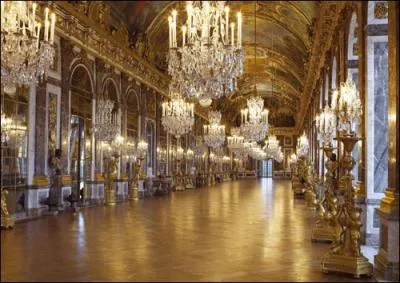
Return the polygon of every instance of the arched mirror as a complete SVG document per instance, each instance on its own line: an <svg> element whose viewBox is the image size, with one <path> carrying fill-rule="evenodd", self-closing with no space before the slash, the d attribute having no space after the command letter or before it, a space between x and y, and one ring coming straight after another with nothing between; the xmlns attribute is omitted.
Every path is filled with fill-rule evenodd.
<svg viewBox="0 0 400 283"><path fill-rule="evenodd" d="M7 201L9 214L15 214L18 218L18 213L24 213L25 209L25 196L24 191L27 184L27 150L28 140L27 136L28 132L28 116L29 88L18 87L11 91L5 90L2 86L1 91L1 179L1 187L8 190Z"/></svg>
<svg viewBox="0 0 400 283"><path fill-rule="evenodd" d="M72 189L80 196L80 200L84 198L84 193L85 181L91 179L92 157L92 141L91 137L92 133L93 109L93 82L90 73L86 67L82 65L78 65L73 71L71 77L71 85L70 89L71 93L71 102L70 109L71 113L70 128L69 161L70 159L70 172L72 179Z"/></svg>

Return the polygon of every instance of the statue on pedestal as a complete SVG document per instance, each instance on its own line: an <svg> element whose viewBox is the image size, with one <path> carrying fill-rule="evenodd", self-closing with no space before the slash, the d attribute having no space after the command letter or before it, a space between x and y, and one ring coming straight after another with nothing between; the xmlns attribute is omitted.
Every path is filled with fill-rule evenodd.
<svg viewBox="0 0 400 283"><path fill-rule="evenodd" d="M62 195L61 172L61 149L56 149L54 155L51 155L49 162L51 173L51 185L49 191L49 196L47 200L46 199L46 204L49 206L48 211L57 211L62 210L63 202Z"/></svg>
<svg viewBox="0 0 400 283"><path fill-rule="evenodd" d="M7 206L7 196L8 192L6 189L2 188L1 189L1 227L6 228L11 228L14 226L14 222L11 218L8 211Z"/></svg>

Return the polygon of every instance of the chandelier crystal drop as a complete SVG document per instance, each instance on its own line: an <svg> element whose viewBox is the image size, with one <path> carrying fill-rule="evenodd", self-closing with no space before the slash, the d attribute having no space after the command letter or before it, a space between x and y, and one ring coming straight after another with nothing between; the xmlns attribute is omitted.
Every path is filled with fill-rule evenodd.
<svg viewBox="0 0 400 283"><path fill-rule="evenodd" d="M299 137L297 141L297 145L296 150L297 157L306 157L307 153L308 155L309 147L309 142L307 137L305 134L305 132L303 132L302 136Z"/></svg>
<svg viewBox="0 0 400 283"><path fill-rule="evenodd" d="M183 98L178 95L174 94L171 100L162 104L162 116L161 121L164 128L167 132L173 135L178 138L181 136L190 132L194 124L194 104L186 102Z"/></svg>
<svg viewBox="0 0 400 283"><path fill-rule="evenodd" d="M96 135L98 140L102 141L106 141L110 142L116 138L118 134L120 134L121 127L120 110L114 110L114 102L109 99L99 98L97 101L97 105L96 118L94 127Z"/></svg>
<svg viewBox="0 0 400 283"><path fill-rule="evenodd" d="M322 112L316 116L316 121L317 137L319 141L326 145L330 144L333 140L336 134L336 114L335 114L333 109L326 105L324 108L323 112Z"/></svg>
<svg viewBox="0 0 400 283"><path fill-rule="evenodd" d="M340 130L344 130L350 132L354 131L354 124L358 124L360 123L363 112L361 100L359 96L359 93L354 82L349 78L348 78L346 82L342 82L340 86L340 91L334 90L332 97L332 107L337 113L339 120L339 126Z"/></svg>
<svg viewBox="0 0 400 283"><path fill-rule="evenodd" d="M179 91L186 96L190 98L197 98L204 107L209 106L212 99L216 99L237 89L237 77L243 73L243 61L244 57L242 47L242 16L240 12L237 15L237 24L230 22L229 7L225 6L225 1L186 1L187 5L186 8L187 18L185 23L181 28L182 40L178 47L177 36L177 11L173 10L171 15L168 19L169 25L169 39L168 72L174 82L175 91Z"/></svg>
<svg viewBox="0 0 400 283"><path fill-rule="evenodd" d="M217 148L223 145L225 141L225 126L220 124L221 117L221 113L217 111L210 111L209 114L209 118L210 124L208 125L204 125L204 140L206 144L210 147L215 148Z"/></svg>
<svg viewBox="0 0 400 283"><path fill-rule="evenodd" d="M252 141L259 141L263 140L266 136L268 132L268 110L264 108L264 101L262 97L256 96L258 97L252 97L247 100L247 108L241 110L241 132L245 139Z"/></svg>
<svg viewBox="0 0 400 283"><path fill-rule="evenodd" d="M1 84L9 87L17 85L19 86L35 84L41 79L46 78L50 67L52 65L55 51L53 46L54 40L54 34L56 17L54 13L49 14L49 9L45 7L44 14L44 22L43 26L39 21L39 17L36 15L37 3L30 1L1 1ZM41 29L44 25L43 39L40 39Z"/></svg>

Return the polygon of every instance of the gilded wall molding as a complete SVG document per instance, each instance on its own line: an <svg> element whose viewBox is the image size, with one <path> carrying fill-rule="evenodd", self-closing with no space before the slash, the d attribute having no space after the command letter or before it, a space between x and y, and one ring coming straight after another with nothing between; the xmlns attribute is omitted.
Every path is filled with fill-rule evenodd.
<svg viewBox="0 0 400 283"><path fill-rule="evenodd" d="M168 76L138 56L135 51L129 48L121 38L125 34L121 31L108 34L106 30L107 20L101 26L94 18L89 15L90 13L84 9L76 9L69 3L65 1L53 1L52 6L57 18L56 32L59 36L68 40L74 45L111 66L116 70L137 81L150 87L165 97L168 97L168 88L169 80ZM200 116L208 120L206 111L196 106L194 111Z"/></svg>
<svg viewBox="0 0 400 283"><path fill-rule="evenodd" d="M339 23L339 20L341 13L349 4L345 2L337 1L328 1L320 3L320 13L316 25L314 36L313 35L314 40L312 48L311 57L308 63L308 70L303 91L303 106L298 113L296 127L299 132L303 128L308 108L309 109L313 91L317 87L317 83L320 79L321 73L320 71L324 66L326 58L327 52L332 46L332 40L335 35L335 31Z"/></svg>

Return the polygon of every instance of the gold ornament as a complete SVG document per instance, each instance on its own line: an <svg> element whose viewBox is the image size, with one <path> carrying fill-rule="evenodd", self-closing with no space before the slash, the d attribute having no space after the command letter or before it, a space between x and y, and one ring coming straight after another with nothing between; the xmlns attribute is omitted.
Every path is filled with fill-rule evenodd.
<svg viewBox="0 0 400 283"><path fill-rule="evenodd" d="M14 226L14 222L10 216L7 207L7 196L8 192L6 189L2 188L1 189L1 227L6 228L11 228Z"/></svg>
<svg viewBox="0 0 400 283"><path fill-rule="evenodd" d="M353 178L351 171L356 163L351 155L354 145L362 138L358 138L353 134L345 134L336 139L343 143L344 151L344 155L341 164L344 170L344 174L342 178L345 194L343 203L339 205L339 211L334 218L336 228L339 222L342 228L339 238L334 238L331 248L327 255L323 259L322 266L322 270L325 274L331 271L338 272L348 273L358 278L362 275L368 276L372 275L372 265L365 256L363 256L360 250L360 240L361 236L360 229L362 225L360 220L361 210L356 203L357 198L354 193L354 189L352 185Z"/></svg>

